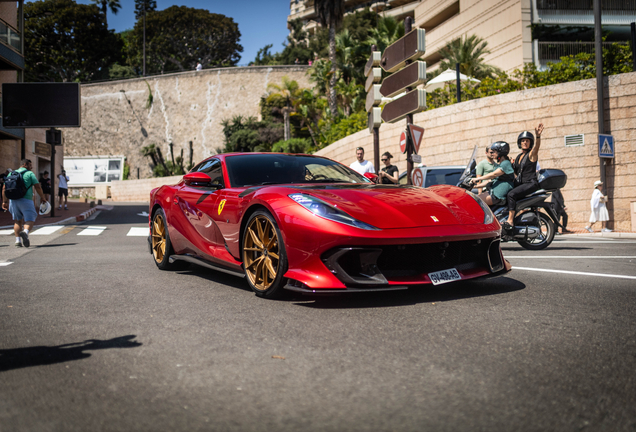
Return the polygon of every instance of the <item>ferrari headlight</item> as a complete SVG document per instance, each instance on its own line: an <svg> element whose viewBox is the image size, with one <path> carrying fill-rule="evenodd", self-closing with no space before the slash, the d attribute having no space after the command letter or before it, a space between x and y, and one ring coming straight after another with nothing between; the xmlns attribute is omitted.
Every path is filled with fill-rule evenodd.
<svg viewBox="0 0 636 432"><path fill-rule="evenodd" d="M343 211L317 198L310 195L299 193L289 195L290 198L317 216L336 222L362 229L369 230L380 230L375 227L354 218Z"/></svg>
<svg viewBox="0 0 636 432"><path fill-rule="evenodd" d="M484 212L484 219L483 223L485 224L489 224L493 222L494 218L494 216L491 210L487 204L477 195L471 192L467 191L466 191L480 206Z"/></svg>

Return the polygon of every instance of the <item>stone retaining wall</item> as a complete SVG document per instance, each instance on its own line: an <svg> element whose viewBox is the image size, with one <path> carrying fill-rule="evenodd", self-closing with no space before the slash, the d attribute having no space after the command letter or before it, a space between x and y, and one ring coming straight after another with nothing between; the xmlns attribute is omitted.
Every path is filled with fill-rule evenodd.
<svg viewBox="0 0 636 432"><path fill-rule="evenodd" d="M113 201L138 202L149 202L150 193L152 189L165 185L175 184L182 180L182 176L175 176L171 177L165 177L135 180L115 181L111 182L110 189L110 194Z"/></svg>
<svg viewBox="0 0 636 432"><path fill-rule="evenodd" d="M564 170L568 176L568 182L563 191L571 226L582 228L587 224L594 181L599 179L600 171L598 152L598 117L596 97L596 79L590 79L544 87L469 101L420 113L414 116L414 123L426 129L420 150L423 162L428 166L465 164L476 144L482 160L485 146L499 139L511 143L512 157L518 153L516 142L518 134L526 129L533 132L537 124L542 121L545 125L539 158L541 168L556 168ZM605 79L606 104L605 108L606 132L613 135L616 143L616 158L607 165L606 192L610 198L608 207L612 221L610 228L626 231L632 230L631 202L636 200L636 72L612 76ZM349 165L355 158L355 147L365 147L366 159L374 161L372 135L366 129L343 139L316 153ZM399 151L399 135L405 128L405 120L393 124L383 124L380 130L380 153L388 151L394 155L393 163L403 172L406 168L405 156ZM564 136L584 134L584 146L566 146Z"/></svg>
<svg viewBox="0 0 636 432"><path fill-rule="evenodd" d="M281 84L284 76L297 81L301 87L311 87L306 73L308 66L255 66L212 69L92 84L82 84L81 89L81 128L64 128L65 156L99 156L122 155L126 156L132 178L143 178L152 178L150 159L142 155L141 148L154 143L160 148L166 160L171 158L169 144L173 142L175 157L182 153L187 164L189 157L189 140L193 143L193 162L196 163L223 148L222 120L230 120L236 115L260 117L259 101L266 94L269 83Z"/></svg>

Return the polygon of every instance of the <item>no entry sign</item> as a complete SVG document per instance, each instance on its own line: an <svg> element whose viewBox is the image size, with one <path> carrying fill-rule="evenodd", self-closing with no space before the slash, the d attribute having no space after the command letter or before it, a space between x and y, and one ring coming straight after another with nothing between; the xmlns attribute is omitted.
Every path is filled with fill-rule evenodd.
<svg viewBox="0 0 636 432"><path fill-rule="evenodd" d="M405 131L401 133L400 138L400 150L403 152L401 153L406 153L407 145L407 136L406 131Z"/></svg>

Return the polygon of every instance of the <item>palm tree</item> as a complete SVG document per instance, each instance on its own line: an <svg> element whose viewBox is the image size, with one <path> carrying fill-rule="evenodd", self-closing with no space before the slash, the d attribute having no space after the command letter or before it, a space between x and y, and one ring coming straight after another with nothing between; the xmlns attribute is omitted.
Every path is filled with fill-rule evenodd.
<svg viewBox="0 0 636 432"><path fill-rule="evenodd" d="M319 146L316 135L318 132L319 127L318 123L324 112L326 100L323 98L314 94L313 90L307 89L302 89L296 102L295 108L296 110L295 114L299 116L301 120L301 127L307 127L313 142L315 149Z"/></svg>
<svg viewBox="0 0 636 432"><path fill-rule="evenodd" d="M333 115L337 115L336 84L336 30L343 20L345 9L345 0L314 0L314 7L322 26L328 28L329 36L329 56L331 63L331 75L329 85L329 91L328 98L330 109Z"/></svg>
<svg viewBox="0 0 636 432"><path fill-rule="evenodd" d="M484 62L483 56L490 53L487 47L487 42L475 35L455 39L439 51L440 55L444 58L440 64L440 70L451 69L455 69L455 64L460 63L460 72L466 75L480 79L488 77L501 72L496 66L489 65Z"/></svg>
<svg viewBox="0 0 636 432"><path fill-rule="evenodd" d="M106 27L108 26L107 21L107 10L110 9L113 14L117 14L118 10L122 8L121 7L120 0L92 0L101 10L103 14Z"/></svg>
<svg viewBox="0 0 636 432"><path fill-rule="evenodd" d="M282 76L282 85L280 85L273 83L268 84L268 90L270 91L266 99L269 102L274 102L282 99L285 105L283 109L284 121L284 140L287 140L291 138L290 124L290 113L294 110L294 106L301 93L298 83L294 80L290 80L287 76Z"/></svg>
<svg viewBox="0 0 636 432"><path fill-rule="evenodd" d="M365 43L368 47L375 44L378 51L383 52L390 45L399 39L404 36L404 26L403 21L397 21L394 17L388 16L377 19L378 21L377 26L371 30L371 34Z"/></svg>

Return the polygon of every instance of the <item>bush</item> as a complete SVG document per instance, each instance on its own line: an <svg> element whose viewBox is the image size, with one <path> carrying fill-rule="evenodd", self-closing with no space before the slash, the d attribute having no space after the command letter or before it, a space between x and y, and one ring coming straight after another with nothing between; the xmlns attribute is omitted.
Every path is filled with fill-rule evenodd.
<svg viewBox="0 0 636 432"><path fill-rule="evenodd" d="M293 138L286 141L280 141L272 145L272 152L291 153L296 153L300 154L309 153L312 145L311 140L302 138Z"/></svg>

